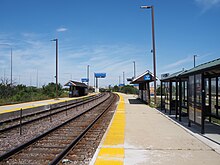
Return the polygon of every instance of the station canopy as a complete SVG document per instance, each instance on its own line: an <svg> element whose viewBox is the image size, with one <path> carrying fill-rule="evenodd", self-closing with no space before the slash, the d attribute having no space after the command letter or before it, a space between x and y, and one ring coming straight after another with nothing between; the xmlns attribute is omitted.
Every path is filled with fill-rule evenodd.
<svg viewBox="0 0 220 165"><path fill-rule="evenodd" d="M217 59L216 59L212 61L210 61L206 63L201 64L189 70L188 70L180 75L181 76L188 76L193 74L204 73L206 75L215 75L220 74L220 58L219 58Z"/></svg>
<svg viewBox="0 0 220 165"><path fill-rule="evenodd" d="M73 86L78 87L87 88L87 85L83 83L75 81L71 81L67 82L64 86Z"/></svg>
<svg viewBox="0 0 220 165"><path fill-rule="evenodd" d="M161 81L169 81L176 80L178 78L184 78L194 74L197 74L204 73L204 75L216 75L220 74L220 58L219 58L217 59L216 59L212 61L205 63L199 65L195 67L188 70L184 70L180 71L170 74L166 73L168 74L162 74L167 76L161 76Z"/></svg>
<svg viewBox="0 0 220 165"><path fill-rule="evenodd" d="M129 83L132 84L138 84L147 82L151 82L154 81L154 77L155 78L153 73L152 73L148 70L146 71L142 74L135 78ZM157 76L156 79L157 80L158 80Z"/></svg>
<svg viewBox="0 0 220 165"><path fill-rule="evenodd" d="M171 74L167 74L169 73L161 75L161 81L169 81L172 80L170 81L174 80L175 81L179 76L185 72L186 72L186 70L182 70Z"/></svg>

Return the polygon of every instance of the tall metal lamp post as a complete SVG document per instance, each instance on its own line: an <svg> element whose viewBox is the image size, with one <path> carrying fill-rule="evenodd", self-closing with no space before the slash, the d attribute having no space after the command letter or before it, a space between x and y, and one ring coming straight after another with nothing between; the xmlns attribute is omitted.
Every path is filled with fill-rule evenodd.
<svg viewBox="0 0 220 165"><path fill-rule="evenodd" d="M54 40L50 40L56 42L56 77L55 75L56 79L56 98L58 98L58 39L52 39Z"/></svg>
<svg viewBox="0 0 220 165"><path fill-rule="evenodd" d="M196 59L197 55L194 55L194 68L196 65Z"/></svg>
<svg viewBox="0 0 220 165"><path fill-rule="evenodd" d="M152 23L152 39L153 47L152 51L153 53L153 58L154 74L154 102L156 106L156 58L155 43L155 39L154 24L154 7L153 5L151 6L141 6L141 9L151 9Z"/></svg>
<svg viewBox="0 0 220 165"><path fill-rule="evenodd" d="M134 65L134 79L136 76L136 72L135 61L133 61Z"/></svg>
<svg viewBox="0 0 220 165"><path fill-rule="evenodd" d="M88 89L89 87L89 67L91 66L87 65L87 78L88 82L87 83Z"/></svg>

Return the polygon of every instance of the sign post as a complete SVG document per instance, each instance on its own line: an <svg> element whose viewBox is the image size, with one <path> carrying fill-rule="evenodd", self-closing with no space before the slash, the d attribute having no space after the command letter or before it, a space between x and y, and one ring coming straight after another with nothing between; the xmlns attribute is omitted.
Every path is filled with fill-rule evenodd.
<svg viewBox="0 0 220 165"><path fill-rule="evenodd" d="M89 82L89 79L87 78L81 78L81 82L84 83L85 82Z"/></svg>
<svg viewBox="0 0 220 165"><path fill-rule="evenodd" d="M98 92L99 92L98 87L98 78L105 78L106 77L106 73L95 73L96 83L96 87L95 91Z"/></svg>

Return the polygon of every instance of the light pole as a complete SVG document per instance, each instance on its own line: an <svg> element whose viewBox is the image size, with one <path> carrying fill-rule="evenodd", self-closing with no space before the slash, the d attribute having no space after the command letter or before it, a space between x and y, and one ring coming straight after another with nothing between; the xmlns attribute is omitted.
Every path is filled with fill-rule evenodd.
<svg viewBox="0 0 220 165"><path fill-rule="evenodd" d="M4 43L2 44L0 44L0 45L4 45L9 46L11 47L10 50L11 50L10 53L10 73L11 71L10 80L10 84L12 87L12 53L13 55L12 51L13 53L12 48L10 44Z"/></svg>
<svg viewBox="0 0 220 165"><path fill-rule="evenodd" d="M123 83L125 86L125 72L123 72Z"/></svg>
<svg viewBox="0 0 220 165"><path fill-rule="evenodd" d="M87 81L88 79L87 85L89 89L89 65L87 65Z"/></svg>
<svg viewBox="0 0 220 165"><path fill-rule="evenodd" d="M154 24L154 7L153 5L151 6L141 6L141 9L151 9L152 23L152 39L153 47L152 52L153 50L153 58L154 74L154 103L156 106L156 56L155 43Z"/></svg>
<svg viewBox="0 0 220 165"><path fill-rule="evenodd" d="M119 76L119 86L121 83L121 76Z"/></svg>
<svg viewBox="0 0 220 165"><path fill-rule="evenodd" d="M54 39L50 41L55 41L56 43L56 77L55 75L56 79L56 98L58 98L58 39Z"/></svg>
<svg viewBox="0 0 220 165"><path fill-rule="evenodd" d="M196 65L195 61L196 63L196 59L197 55L194 55L194 68Z"/></svg>
<svg viewBox="0 0 220 165"><path fill-rule="evenodd" d="M136 76L136 70L135 65L135 61L133 61L134 65L134 79Z"/></svg>
<svg viewBox="0 0 220 165"><path fill-rule="evenodd" d="M94 90L96 86L95 85L95 71L94 74Z"/></svg>

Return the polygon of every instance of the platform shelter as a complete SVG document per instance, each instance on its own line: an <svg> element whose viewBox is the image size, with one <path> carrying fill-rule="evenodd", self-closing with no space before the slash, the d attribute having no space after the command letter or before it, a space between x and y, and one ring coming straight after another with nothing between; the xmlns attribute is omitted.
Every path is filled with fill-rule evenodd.
<svg viewBox="0 0 220 165"><path fill-rule="evenodd" d="M165 109L165 112L167 109L171 115L172 110L174 110L176 117L179 117L180 122L182 115L184 111L189 119L189 127L191 124L191 122L197 124L201 126L201 133L204 133L205 124L205 119L209 119L210 123L212 118L220 120L220 58L215 60L199 65L191 69L184 71L178 72L166 77L161 79L161 107Z"/></svg>
<svg viewBox="0 0 220 165"><path fill-rule="evenodd" d="M149 104L150 102L150 82L154 81L154 77L155 78L153 74L148 70L147 71L135 78L129 83L132 84L138 84L139 86L139 93L138 98L145 102L145 103Z"/></svg>
<svg viewBox="0 0 220 165"><path fill-rule="evenodd" d="M64 85L65 86L69 86L69 97L74 97L87 95L88 93L88 86L86 84L79 82L75 81L71 81L71 79L69 82Z"/></svg>
<svg viewBox="0 0 220 165"><path fill-rule="evenodd" d="M181 82L179 76L186 71L182 70L171 74L163 74L161 77L161 109L162 107L165 111L165 113L167 112L170 114L168 115L175 114L177 119L177 115L179 115L179 106L183 106L182 107L184 110L184 108L187 109L183 112L187 114L188 113L187 108L187 80L189 79L182 79ZM182 96L183 100L181 105L180 104L180 99L179 95L180 91L179 86L180 88L180 82L182 85Z"/></svg>

